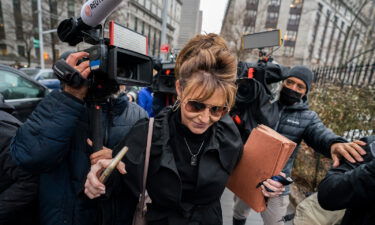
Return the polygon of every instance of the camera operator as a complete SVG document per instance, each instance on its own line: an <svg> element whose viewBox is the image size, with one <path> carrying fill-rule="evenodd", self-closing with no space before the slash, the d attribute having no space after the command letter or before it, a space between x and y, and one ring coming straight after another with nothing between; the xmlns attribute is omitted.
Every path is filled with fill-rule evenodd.
<svg viewBox="0 0 375 225"><path fill-rule="evenodd" d="M316 112L309 110L307 99L307 94L310 89L313 78L313 74L311 70L304 66L294 66L288 73L283 82L279 100L273 103L264 99L257 99L265 104L258 110L259 114L253 114L256 118L243 118L244 121L251 120L260 121L273 128L282 135L299 144L304 140L306 144L325 156L333 158L333 167L339 166L339 157L344 157L349 161L353 163L356 161L363 161L362 155L366 153L356 142L349 143L341 137L336 135L329 129L325 127ZM285 192L278 197L269 199L266 210L261 214L265 225L284 224L283 218L286 214L289 201L289 189L287 186ZM234 213L233 218L233 225L245 224L247 216L249 215L250 209L241 199L235 197ZM252 96L255 98L267 97L267 92L264 80L260 79L251 79L256 83L259 90L263 95ZM283 171L288 176L290 176L294 160L297 154L298 146L297 147L288 161ZM243 137L244 142L248 137ZM252 107L255 105L250 105L247 107Z"/></svg>
<svg viewBox="0 0 375 225"><path fill-rule="evenodd" d="M341 224L346 225L358 224L359 225L367 225L374 224L375 218L375 208L374 204L375 198L375 136L368 136L357 142L363 141L366 146L364 148L367 153L364 157L364 161L359 163L353 163L346 160L338 167L331 169L323 180L319 185L318 190L318 199L319 203L324 209L331 210L347 209Z"/></svg>
<svg viewBox="0 0 375 225"><path fill-rule="evenodd" d="M65 83L63 91L54 91L43 99L24 125L19 128L11 146L11 155L18 165L26 170L40 175L39 200L40 221L42 225L85 224L89 225L98 224L99 220L103 224L109 224L105 217L105 212L99 219L98 203L121 207L122 213L113 219L120 220L129 210L132 216L137 197L126 196L126 190L122 192L122 196L117 196L107 201L117 201L109 203L105 200L90 200L83 193L84 183L91 164L95 164L100 159L107 159L112 158L112 150L105 148L94 153L91 147L90 126L94 122L90 120L88 107L89 103L84 101L89 87L83 81L83 85L75 88ZM104 137L104 145L113 148L123 139L137 120L148 117L146 112L134 103L127 102L127 96L123 93L118 95L113 95L100 105L103 109L101 119ZM89 61L78 62L89 55L85 52L79 52L68 55L66 63L79 72L82 78L87 79L90 74ZM113 216L115 209L107 208Z"/></svg>

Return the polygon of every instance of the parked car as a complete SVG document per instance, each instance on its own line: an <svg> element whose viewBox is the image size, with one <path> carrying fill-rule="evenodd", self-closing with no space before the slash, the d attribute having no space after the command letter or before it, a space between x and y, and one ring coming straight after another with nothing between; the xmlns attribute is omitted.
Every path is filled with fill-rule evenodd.
<svg viewBox="0 0 375 225"><path fill-rule="evenodd" d="M41 100L42 98L46 96L49 92L48 88L34 80L24 73L18 70L11 67L0 64L0 93L4 96L5 102L15 107L14 117L17 117L20 121L24 122L34 109Z"/></svg>
<svg viewBox="0 0 375 225"><path fill-rule="evenodd" d="M20 69L23 73L24 72L37 81L50 89L54 90L56 89L60 89L60 82L56 77L52 69L48 69L32 68L22 68Z"/></svg>

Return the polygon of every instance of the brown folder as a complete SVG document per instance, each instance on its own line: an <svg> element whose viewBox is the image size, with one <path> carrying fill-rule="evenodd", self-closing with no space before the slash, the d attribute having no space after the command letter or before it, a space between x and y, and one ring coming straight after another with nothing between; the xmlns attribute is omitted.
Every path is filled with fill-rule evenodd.
<svg viewBox="0 0 375 225"><path fill-rule="evenodd" d="M261 182L281 172L296 146L296 143L283 136L272 129L264 125L260 125L253 129L244 146L244 149L242 157L231 175L227 184L227 187L250 206L254 210L257 212L263 212L266 208L266 203L260 187L256 186Z"/></svg>

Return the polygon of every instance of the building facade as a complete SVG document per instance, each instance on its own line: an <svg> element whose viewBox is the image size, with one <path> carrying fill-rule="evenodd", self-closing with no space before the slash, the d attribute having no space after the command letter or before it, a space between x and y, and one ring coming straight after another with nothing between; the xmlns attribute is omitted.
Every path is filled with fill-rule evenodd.
<svg viewBox="0 0 375 225"><path fill-rule="evenodd" d="M283 44L278 50L275 46L272 55L276 61L284 65L291 66L298 64L314 66L333 66L344 65L348 63L361 63L373 55L374 51L355 57L365 51L368 45L374 46L374 42L370 37L368 33L370 27L374 27L373 21L374 2L370 0L360 0L356 1L346 0L271 0L267 1L255 0L229 0L223 22L221 34L227 39L231 47L236 51L241 60L256 61L256 50L251 50L244 51L239 49L241 44L240 41L242 35L252 33L276 29L280 29L282 33Z"/></svg>
<svg viewBox="0 0 375 225"><path fill-rule="evenodd" d="M183 0L182 12L181 17L180 26L180 30L178 38L175 46L177 50L182 49L185 44L193 37L197 34L201 34L202 22L202 14L203 12L199 10L200 4L200 0Z"/></svg>
<svg viewBox="0 0 375 225"><path fill-rule="evenodd" d="M2 0L0 3L0 63L10 65L20 64L22 65L39 66L38 28L37 9L37 0ZM160 53L162 21L163 0L123 0L116 10L109 18L114 20L118 23L146 36L148 39L149 55L159 57ZM81 43L74 47L69 46L58 39L55 30L61 20L73 17L79 17L81 8L85 0L42 0L42 15L44 50L43 56L45 60L46 67L50 67L55 60L64 52L70 50L81 50L90 46L86 44ZM182 4L181 0L168 0L167 13L167 26L166 39L169 44L173 45L174 41L178 35Z"/></svg>

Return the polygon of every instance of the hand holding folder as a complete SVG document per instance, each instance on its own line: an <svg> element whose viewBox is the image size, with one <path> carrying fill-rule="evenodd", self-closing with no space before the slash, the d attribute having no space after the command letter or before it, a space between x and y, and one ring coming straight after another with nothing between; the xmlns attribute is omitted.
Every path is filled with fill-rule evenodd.
<svg viewBox="0 0 375 225"><path fill-rule="evenodd" d="M261 190L257 185L268 178L279 174L284 167L296 146L296 144L267 126L259 125L258 127L254 128L244 146L244 149L242 157L229 179L227 187L250 206L254 211L261 212L266 209L266 202Z"/></svg>

